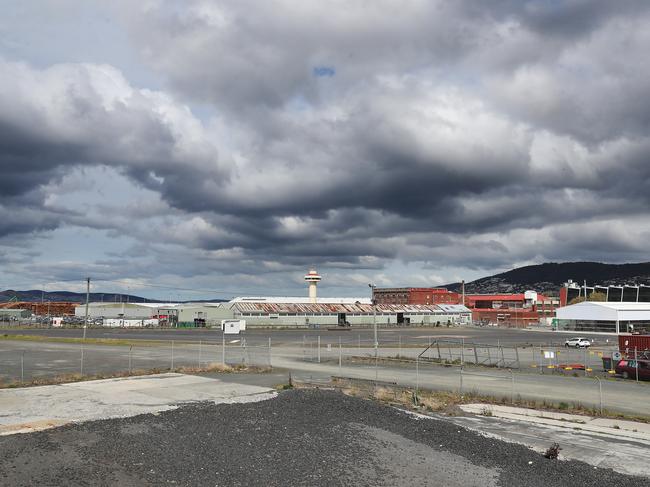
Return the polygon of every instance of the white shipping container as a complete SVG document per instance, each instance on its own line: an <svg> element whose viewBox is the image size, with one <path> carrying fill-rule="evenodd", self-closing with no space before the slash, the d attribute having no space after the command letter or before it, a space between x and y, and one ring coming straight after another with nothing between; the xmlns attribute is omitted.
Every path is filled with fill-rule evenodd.
<svg viewBox="0 0 650 487"><path fill-rule="evenodd" d="M221 328L224 334L238 334L242 331L245 331L246 324L246 320L240 320L228 319L221 321Z"/></svg>

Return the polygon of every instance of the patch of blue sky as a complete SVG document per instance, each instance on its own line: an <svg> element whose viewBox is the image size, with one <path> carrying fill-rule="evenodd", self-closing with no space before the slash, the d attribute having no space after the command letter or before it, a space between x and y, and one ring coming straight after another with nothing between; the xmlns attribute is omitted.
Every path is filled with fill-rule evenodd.
<svg viewBox="0 0 650 487"><path fill-rule="evenodd" d="M313 68L313 75L316 77L331 77L335 76L336 72L336 71L334 67L326 66L317 66Z"/></svg>

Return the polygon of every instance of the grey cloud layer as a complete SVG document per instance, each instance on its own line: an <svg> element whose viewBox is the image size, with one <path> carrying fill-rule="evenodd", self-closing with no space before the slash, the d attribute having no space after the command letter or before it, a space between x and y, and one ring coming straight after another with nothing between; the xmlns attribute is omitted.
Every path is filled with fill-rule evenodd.
<svg viewBox="0 0 650 487"><path fill-rule="evenodd" d="M416 1L405 4L391 1L269 2L233 1L194 1L177 8L170 2L125 3L114 11L144 62L161 76L164 92L137 88L117 68L99 64L63 64L41 69L10 61L0 62L0 214L15 215L0 223L0 236L72 225L111 229L145 242L147 230L135 231L123 220L86 215L50 204L45 188L78 166L109 166L162 198L140 220L145 230L175 224L180 231L162 237L161 244L188 252L188 259L201 262L205 255L224 262L222 269L232 273L264 261L269 266L320 264L375 269L396 259L492 269L533 260L587 258L620 260L645 258L635 240L644 239L650 229L648 213L650 94L646 58L650 43L648 2ZM610 222L619 220L633 225L628 238L617 237ZM569 234L577 224L589 224L579 236ZM187 106L207 114L198 119Z"/></svg>

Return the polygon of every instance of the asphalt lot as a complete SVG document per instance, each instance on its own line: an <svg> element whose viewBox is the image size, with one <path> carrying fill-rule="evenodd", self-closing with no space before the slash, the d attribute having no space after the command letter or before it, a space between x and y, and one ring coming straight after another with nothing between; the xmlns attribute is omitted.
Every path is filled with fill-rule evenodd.
<svg viewBox="0 0 650 487"><path fill-rule="evenodd" d="M440 327L436 328L414 327L379 328L378 333L380 342L384 340L394 342L398 342L398 337L417 338L462 339L479 343L509 345L543 345L556 344L561 346L570 336L585 336L599 345L609 345L616 342L616 337L578 332L570 334L562 332L553 332L491 327ZM86 337L91 338L113 338L117 339L211 341L220 342L222 338L221 330L197 328L159 329L128 329L88 328ZM283 330L263 329L249 329L243 334L251 344L268 342L270 336L274 343L282 344L301 343L304 337L311 338L319 336L337 340L340 336L343 340L350 340L360 336L362 340L372 340L373 332L372 328L331 329L322 328L318 329L287 329ZM83 336L83 329L65 329L61 328L33 329L18 327L0 329L0 333L9 333L55 337L70 337L79 338Z"/></svg>
<svg viewBox="0 0 650 487"><path fill-rule="evenodd" d="M81 423L29 434L0 437L0 483L8 485L95 485L146 486L150 485L283 486L407 486L418 485L473 486L601 486L605 485L648 486L648 479L628 476L575 461L552 461L523 446L485 437L447 421L434 419L422 420L394 408L332 392L291 390L283 392L276 399L246 404L194 404L170 411L127 418Z"/></svg>

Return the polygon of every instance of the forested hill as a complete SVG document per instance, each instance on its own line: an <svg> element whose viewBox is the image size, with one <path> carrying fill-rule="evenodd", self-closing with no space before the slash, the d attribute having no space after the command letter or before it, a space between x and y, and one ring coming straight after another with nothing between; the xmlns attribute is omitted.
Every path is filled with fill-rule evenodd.
<svg viewBox="0 0 650 487"><path fill-rule="evenodd" d="M557 295L562 284L571 279L581 285L585 279L589 285L618 285L635 283L640 284L650 284L650 263L612 264L607 264L595 262L567 262L565 263L547 263L522 267L467 283L465 288L467 293L522 292L529 289L553 295ZM452 290L460 290L460 283L454 283L445 287Z"/></svg>

